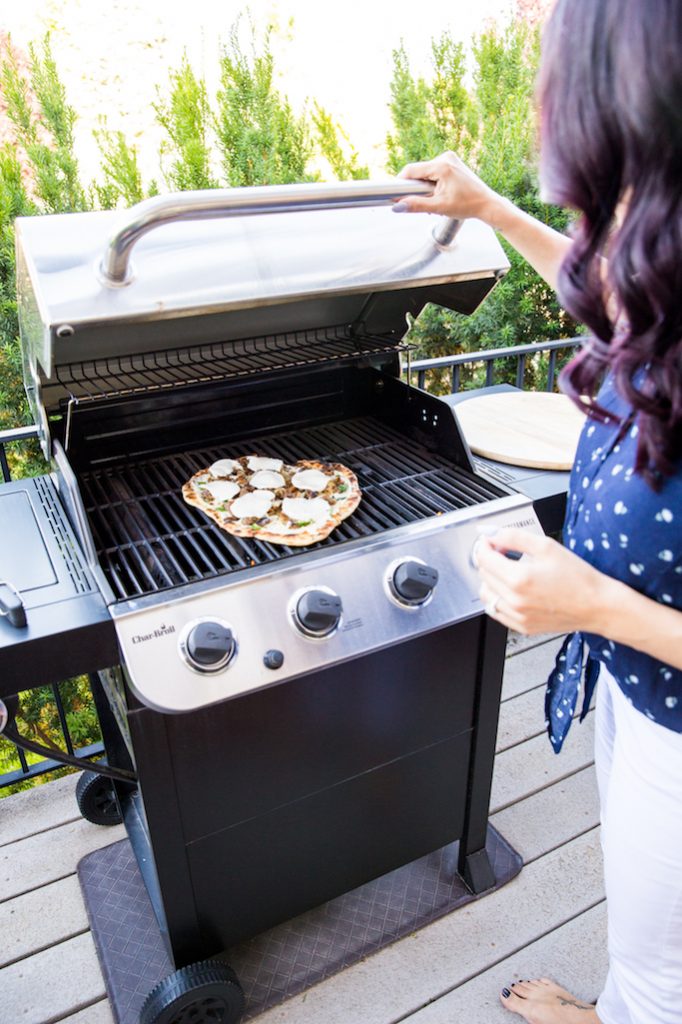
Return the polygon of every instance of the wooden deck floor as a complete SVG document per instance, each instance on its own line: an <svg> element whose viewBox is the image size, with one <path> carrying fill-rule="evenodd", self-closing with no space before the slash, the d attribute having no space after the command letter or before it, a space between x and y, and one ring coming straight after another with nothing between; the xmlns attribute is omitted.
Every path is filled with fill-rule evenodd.
<svg viewBox="0 0 682 1024"><path fill-rule="evenodd" d="M592 715L579 727L576 723L559 758L553 754L543 731L543 683L559 642L555 637L510 643L505 676L492 800L492 822L525 859L520 875L502 889L468 905L258 1017L258 1024L489 1024L513 1021L498 1003L497 991L516 978L546 974L556 977L583 998L596 998L606 970L605 918L596 790L592 760ZM80 818L73 794L73 776L0 801L0 1024L113 1024L75 872L80 857L123 836L123 828L98 828Z"/></svg>

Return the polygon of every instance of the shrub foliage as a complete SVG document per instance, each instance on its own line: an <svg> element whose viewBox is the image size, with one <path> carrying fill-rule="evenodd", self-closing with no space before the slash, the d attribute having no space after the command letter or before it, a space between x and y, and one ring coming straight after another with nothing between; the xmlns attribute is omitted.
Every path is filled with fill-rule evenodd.
<svg viewBox="0 0 682 1024"><path fill-rule="evenodd" d="M473 67L472 82L468 86L464 49L446 35L432 46L433 77L430 83L411 74L404 47L394 52L391 91L391 110L394 128L387 141L391 169L397 171L407 163L427 159L446 149L455 149L490 186L505 195L529 213L563 233L569 226L565 211L540 201L535 154L536 132L533 93L539 53L538 29L518 19L503 27L491 26L475 39L472 48ZM554 292L511 247L503 243L512 269L476 313L467 317L431 305L412 327L411 338L418 356L429 357L503 347L574 335L579 328L558 305ZM528 361L528 386L542 385L543 363ZM439 392L450 390L445 371L432 371L430 387ZM480 385L482 370L462 370L463 385Z"/></svg>

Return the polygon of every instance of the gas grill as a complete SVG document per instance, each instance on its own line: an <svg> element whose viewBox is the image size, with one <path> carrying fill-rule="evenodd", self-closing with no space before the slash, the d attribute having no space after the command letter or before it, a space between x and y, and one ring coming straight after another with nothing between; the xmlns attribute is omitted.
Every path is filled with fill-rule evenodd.
<svg viewBox="0 0 682 1024"><path fill-rule="evenodd" d="M457 839L460 871L475 893L494 884L485 839L506 632L483 613L470 554L479 532L509 524L540 530L530 502L476 473L453 409L402 380L408 323L429 301L471 313L509 267L493 232L477 221L458 225L422 215L396 217L387 204L427 185L391 182L272 187L158 197L128 211L49 216L17 220L18 285L26 386L54 473L44 479L90 581L94 627L101 631L103 602L121 654L102 644L98 706L116 793L162 931L177 967L200 959ZM343 463L356 473L362 490L361 505L324 541L305 549L232 536L182 500L182 484L214 461L246 454ZM20 629L0 621L6 653ZM51 641L59 648L63 621Z"/></svg>

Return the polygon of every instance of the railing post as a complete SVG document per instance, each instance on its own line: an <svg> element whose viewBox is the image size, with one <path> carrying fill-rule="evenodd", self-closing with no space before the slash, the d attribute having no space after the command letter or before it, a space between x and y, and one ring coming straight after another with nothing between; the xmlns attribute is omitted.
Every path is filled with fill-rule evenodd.
<svg viewBox="0 0 682 1024"><path fill-rule="evenodd" d="M0 443L0 467L2 471L3 482L9 482L11 479L11 475L7 459L4 441Z"/></svg>
<svg viewBox="0 0 682 1024"><path fill-rule="evenodd" d="M74 749L60 691L59 690L59 684L52 684L51 688L54 696L58 716L67 751L70 755L74 756Z"/></svg>
<svg viewBox="0 0 682 1024"><path fill-rule="evenodd" d="M546 390L549 392L553 391L554 385L554 380L556 368L556 350L552 349L549 353L548 365L547 382Z"/></svg>
<svg viewBox="0 0 682 1024"><path fill-rule="evenodd" d="M22 773L28 776L30 772L29 765L27 759L23 750L15 745L14 745L17 752Z"/></svg>

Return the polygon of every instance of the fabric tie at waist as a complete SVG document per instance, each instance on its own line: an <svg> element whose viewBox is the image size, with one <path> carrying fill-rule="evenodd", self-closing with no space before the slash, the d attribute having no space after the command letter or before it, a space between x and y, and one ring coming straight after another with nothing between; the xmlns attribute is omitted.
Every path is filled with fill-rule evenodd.
<svg viewBox="0 0 682 1024"><path fill-rule="evenodd" d="M582 633L578 632L567 635L557 656L555 666L548 678L545 700L546 724L550 741L555 752L559 753L572 722L582 681L584 665L584 693L580 722L586 717L599 673L600 662L588 651L585 659L586 642Z"/></svg>

